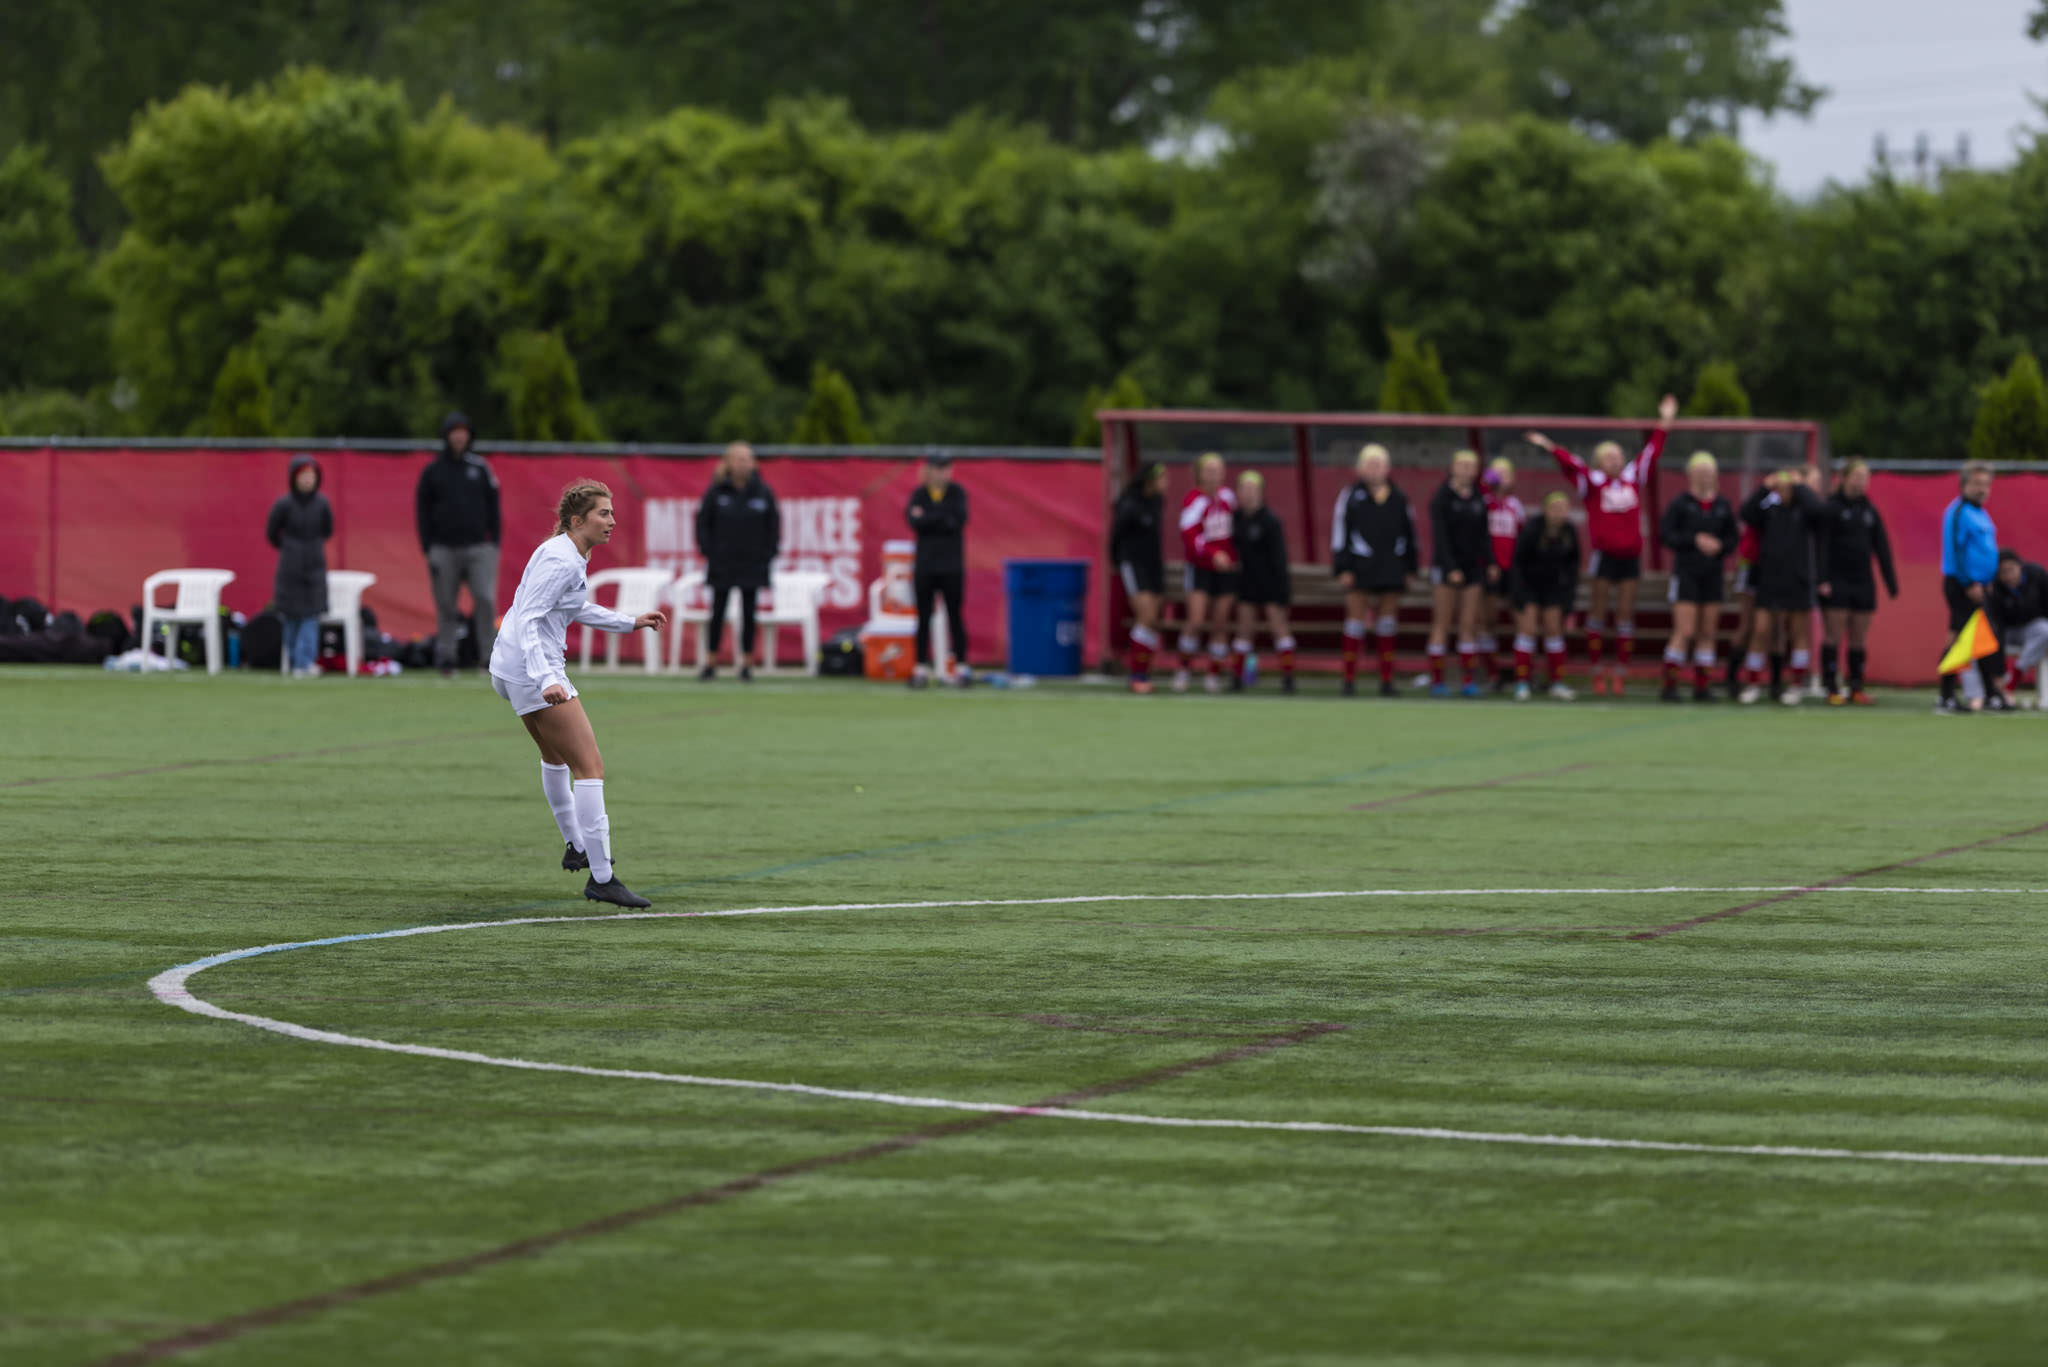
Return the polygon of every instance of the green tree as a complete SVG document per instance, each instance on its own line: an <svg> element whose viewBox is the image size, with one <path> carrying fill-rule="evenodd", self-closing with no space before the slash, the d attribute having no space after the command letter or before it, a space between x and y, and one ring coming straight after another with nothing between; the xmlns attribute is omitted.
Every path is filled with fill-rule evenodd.
<svg viewBox="0 0 2048 1367"><path fill-rule="evenodd" d="M102 160L131 222L103 264L103 277L114 299L113 350L116 368L138 390L137 419L151 431L185 431L203 424L214 382L230 350L253 339L263 315L290 302L314 302L344 275L376 231L398 213L403 201L409 113L397 88L310 71L293 71L240 97L198 86L140 118L128 140Z"/></svg>
<svg viewBox="0 0 2048 1367"><path fill-rule="evenodd" d="M1970 441L1971 459L1998 462L2048 460L2048 393L2039 364L2031 351L2022 351L2014 360L2004 376L1981 387Z"/></svg>
<svg viewBox="0 0 2048 1367"><path fill-rule="evenodd" d="M790 442L797 445L848 446L871 444L875 437L862 418L857 396L845 376L820 360L814 367L810 397L791 430Z"/></svg>
<svg viewBox="0 0 2048 1367"><path fill-rule="evenodd" d="M514 440L547 442L599 441L604 438L584 400L577 366L560 332L530 330L510 333L501 340L490 380L491 387L504 399Z"/></svg>
<svg viewBox="0 0 2048 1367"><path fill-rule="evenodd" d="M1379 411L1394 413L1448 413L1452 411L1449 385L1435 344L1419 340L1416 331L1389 327L1387 331L1389 354L1379 399Z"/></svg>
<svg viewBox="0 0 2048 1367"><path fill-rule="evenodd" d="M1515 75L1515 94L1521 107L1603 136L1643 144L1674 134L1694 138L1711 133L1736 137L1742 112L1808 114L1825 92L1800 80L1792 61L1773 50L1789 33L1782 0L1521 0L1503 28L1502 43Z"/></svg>
<svg viewBox="0 0 2048 1367"><path fill-rule="evenodd" d="M224 437L256 437L276 435L271 388L262 356L253 347L243 346L231 350L216 379L205 423L205 435Z"/></svg>
<svg viewBox="0 0 2048 1367"><path fill-rule="evenodd" d="M1751 401L1741 382L1738 370L1733 362L1718 359L1702 366L1697 376L1692 392L1682 409L1689 417L1747 418L1752 415Z"/></svg>
<svg viewBox="0 0 2048 1367"><path fill-rule="evenodd" d="M107 363L108 302L92 281L92 261L79 243L70 220L70 198L63 180L50 170L42 149L23 145L0 159L0 392L38 386L86 388L103 378Z"/></svg>
<svg viewBox="0 0 2048 1367"><path fill-rule="evenodd" d="M33 390L0 395L0 434L27 437L57 436L62 437L105 436L116 429L115 415L96 399L62 390Z"/></svg>
<svg viewBox="0 0 2048 1367"><path fill-rule="evenodd" d="M1142 387L1132 374L1127 371L1120 374L1106 387L1099 389L1091 385L1085 395L1079 410L1071 446L1078 448L1099 448L1102 440L1102 427L1097 415L1101 410L1142 409L1149 406Z"/></svg>

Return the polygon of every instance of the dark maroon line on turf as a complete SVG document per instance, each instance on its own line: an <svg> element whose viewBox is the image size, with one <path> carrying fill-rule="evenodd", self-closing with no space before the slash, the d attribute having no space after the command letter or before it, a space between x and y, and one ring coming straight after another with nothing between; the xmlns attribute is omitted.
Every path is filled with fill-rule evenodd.
<svg viewBox="0 0 2048 1367"><path fill-rule="evenodd" d="M1970 851L2048 832L2048 822L1997 835L1826 879L1807 886L1663 926L1634 933L1625 938L1638 941L1653 940L1837 887L1841 887L1869 877L1917 866Z"/></svg>
<svg viewBox="0 0 2048 1367"><path fill-rule="evenodd" d="M1144 930L1176 930L1274 935L1344 937L1462 936L1524 932L1529 933L1606 932L1636 929L1634 925L1566 926L1542 925L1463 927L1382 927L1358 928L1243 926L1196 923L1147 923L1076 918L1046 918L1040 922Z"/></svg>
<svg viewBox="0 0 2048 1367"><path fill-rule="evenodd" d="M101 1360L97 1367L140 1367L375 1297L463 1276L494 1265L538 1255L575 1241L606 1235L684 1210L714 1205L813 1173L915 1149L938 1140L987 1130L1048 1111L1138 1089L1245 1060L1347 1028L1327 1021L1264 1037L1216 1053L1074 1090L1013 1110L984 1113L917 1129L876 1142L771 1167L719 1184L440 1262L427 1264L190 1328L121 1351Z"/></svg>
<svg viewBox="0 0 2048 1367"><path fill-rule="evenodd" d="M502 728L373 741L349 745L322 747L249 756L208 758L124 770L85 774L56 775L0 782L0 789L67 783L109 781L208 768L281 763L298 760L446 742L499 738L515 733ZM622 726L650 722L671 721L718 715L725 709L698 709L643 718L620 718L608 720L608 726Z"/></svg>
<svg viewBox="0 0 2048 1367"><path fill-rule="evenodd" d="M1382 799L1350 805L1349 810L1356 811L1376 810L1419 800L1451 794L1489 789L1561 775L1596 767L1594 762L1583 762L1556 768L1506 776L1472 783L1440 786Z"/></svg>

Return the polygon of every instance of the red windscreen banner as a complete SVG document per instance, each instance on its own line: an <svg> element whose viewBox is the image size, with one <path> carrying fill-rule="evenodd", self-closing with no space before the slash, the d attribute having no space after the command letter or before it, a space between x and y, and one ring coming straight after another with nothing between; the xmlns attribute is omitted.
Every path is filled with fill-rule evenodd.
<svg viewBox="0 0 2048 1367"><path fill-rule="evenodd" d="M0 448L0 486L19 495L14 525L0 541L0 596L29 596L82 615L137 603L145 576L170 567L211 567L236 572L223 598L228 607L252 615L270 602L276 557L263 536L268 509L284 490L291 450ZM1007 652L1002 566L1008 558L1082 558L1094 561L1093 582L1099 588L1106 558L1104 492L1099 458L1088 452L1071 461L982 458L957 462L953 476L969 492L967 623L973 659L1001 660ZM593 569L651 564L684 572L703 568L693 532L696 506L714 471L712 458L490 454L501 487L504 534L497 609L503 613L531 550L551 532L557 494L572 479L593 476L613 488L620 521L615 540L593 558ZM808 458L765 461L762 471L781 503L783 553L777 568L822 571L830 577L822 623L825 634L866 621L868 584L880 574L883 542L909 537L903 511L920 474L917 461L899 458ZM365 599L382 629L400 640L433 632L434 617L427 571L415 528L413 491L430 454L342 450L316 451L337 523L328 565L378 575ZM1098 647L1103 639L1102 594L1090 591L1087 639ZM784 660L795 661L795 632L783 632Z"/></svg>
<svg viewBox="0 0 2048 1367"><path fill-rule="evenodd" d="M269 602L275 559L262 534L268 509L285 487L289 450L0 448L0 486L15 495L0 548L0 596L27 596L83 614L135 604L145 575L169 567L218 567L237 573L224 598L233 609L253 614ZM1105 492L1100 462L1091 455L1073 460L963 459L954 472L970 495L968 622L974 658L997 661L1005 655L1002 567L1006 558L1079 557L1095 564L1088 608L1089 662L1104 655ZM528 553L549 532L555 495L573 478L594 474L615 489L621 518L618 538L596 560L597 567L654 564L682 571L702 567L694 542L694 512L714 466L710 458L498 454L489 458L501 481L505 530L499 609L507 603ZM918 476L912 460L850 457L772 460L763 468L783 507L783 568L822 570L832 578L823 619L827 633L865 621L867 584L879 575L882 542L906 536L903 509ZM433 616L426 570L414 528L413 491L428 454L330 450L318 453L337 523L329 564L379 575L366 599L383 629L402 639L432 632ZM1872 479L1871 496L1887 519L1898 563L1902 597L1881 603L1870 642L1871 678L1893 684L1928 684L1949 637L1940 584L1940 516L1957 489L1952 473L1880 473ZM1990 506L2006 540L2031 559L2048 559L2034 529L2048 524L2048 476L2016 471L1999 477ZM1307 559L1301 537L1327 538L1327 526L1299 527L1290 469L1266 469L1299 559ZM1345 479L1344 471L1318 469L1312 506L1321 518ZM1548 471L1527 471L1527 499L1555 485ZM1425 502L1433 479L1409 491Z"/></svg>

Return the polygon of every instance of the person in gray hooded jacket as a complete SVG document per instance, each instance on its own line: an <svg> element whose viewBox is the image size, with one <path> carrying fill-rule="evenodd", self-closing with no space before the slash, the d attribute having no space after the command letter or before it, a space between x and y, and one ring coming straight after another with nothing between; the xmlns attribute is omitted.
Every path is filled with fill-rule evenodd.
<svg viewBox="0 0 2048 1367"><path fill-rule="evenodd" d="M311 454L295 455L289 467L289 492L277 500L269 513L266 532L268 541L279 553L272 600L284 626L284 648L294 677L314 677L320 618L328 611L326 545L334 530L332 507L321 492L322 470Z"/></svg>

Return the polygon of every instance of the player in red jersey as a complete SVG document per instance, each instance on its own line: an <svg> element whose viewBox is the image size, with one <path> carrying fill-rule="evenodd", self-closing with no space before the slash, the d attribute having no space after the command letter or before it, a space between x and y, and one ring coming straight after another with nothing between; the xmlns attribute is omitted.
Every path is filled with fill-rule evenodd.
<svg viewBox="0 0 2048 1367"><path fill-rule="evenodd" d="M1675 397L1667 394L1660 402L1658 424L1637 458L1628 461L1618 443L1605 442L1596 447L1593 467L1542 434L1531 432L1525 439L1550 452L1574 486L1586 510L1588 537L1593 551L1588 566L1590 604L1586 627L1587 651L1596 695L1607 692L1610 685L1602 673L1605 634L1612 600L1617 657L1611 676L1612 691L1619 696L1633 649L1634 610L1644 544L1642 512L1649 472L1660 456L1678 407Z"/></svg>
<svg viewBox="0 0 2048 1367"><path fill-rule="evenodd" d="M1196 464L1196 486L1185 498L1179 524L1185 560L1186 619L1177 644L1182 661L1173 681L1174 692L1187 692L1205 630L1209 635L1209 669L1205 685L1209 692L1221 692L1223 669L1228 656L1238 583L1238 560L1233 538L1236 497L1226 483L1225 463L1220 455L1207 453Z"/></svg>
<svg viewBox="0 0 2048 1367"><path fill-rule="evenodd" d="M1509 671L1501 666L1496 628L1504 611L1508 613L1511 626L1518 620L1509 607L1509 593L1517 542L1526 518L1526 508L1514 493L1515 467L1508 457L1494 458L1481 482L1485 493L1492 550L1499 570L1499 579L1487 584L1481 614L1478 648L1485 667L1493 673L1496 692L1505 691L1512 683Z"/></svg>

